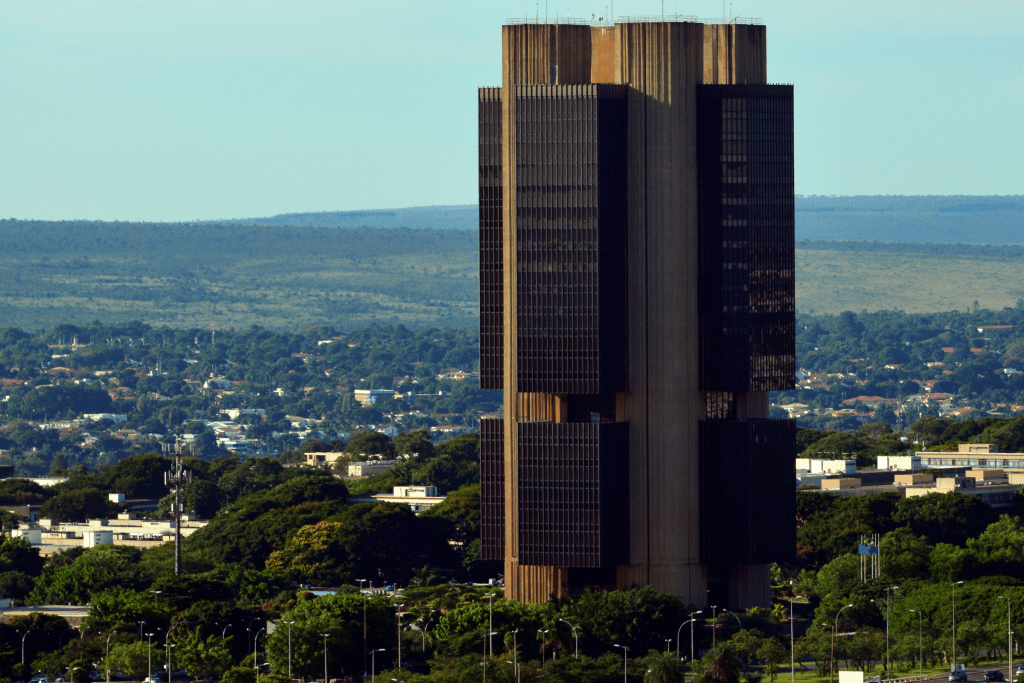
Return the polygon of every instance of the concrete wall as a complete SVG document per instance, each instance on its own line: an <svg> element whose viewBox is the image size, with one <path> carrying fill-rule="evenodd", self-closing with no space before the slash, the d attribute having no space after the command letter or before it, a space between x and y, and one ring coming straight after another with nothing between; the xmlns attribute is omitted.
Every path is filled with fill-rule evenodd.
<svg viewBox="0 0 1024 683"><path fill-rule="evenodd" d="M823 479L821 483L821 488L824 490L829 490L851 488L859 488L861 485L861 480L858 478L850 478L842 477L844 478Z"/></svg>

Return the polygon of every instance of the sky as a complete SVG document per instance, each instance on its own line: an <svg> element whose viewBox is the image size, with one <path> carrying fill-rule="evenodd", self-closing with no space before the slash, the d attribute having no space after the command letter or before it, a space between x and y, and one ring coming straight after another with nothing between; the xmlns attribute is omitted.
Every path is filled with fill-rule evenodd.
<svg viewBox="0 0 1024 683"><path fill-rule="evenodd" d="M500 27L507 18L545 13L545 2L384 0L354 1L176 0L172 3L104 0L0 0L0 218L162 221L256 217L283 213L476 203L476 87L500 84ZM800 194L871 195L1024 194L1024 1L1008 0L978 4L940 0L735 0L724 13L761 19L767 25L769 82L795 84L796 193ZM721 18L724 5L714 0L617 0L615 17L666 13ZM561 16L585 17L609 14L609 0L559 5Z"/></svg>

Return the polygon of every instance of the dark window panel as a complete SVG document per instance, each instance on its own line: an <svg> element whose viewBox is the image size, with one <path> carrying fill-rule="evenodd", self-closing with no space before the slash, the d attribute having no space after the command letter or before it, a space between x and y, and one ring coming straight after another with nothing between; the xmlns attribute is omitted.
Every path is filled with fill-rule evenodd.
<svg viewBox="0 0 1024 683"><path fill-rule="evenodd" d="M795 557L795 488L792 465L795 445L795 422L790 420L705 420L699 424L700 456L700 543L702 564L728 566L793 561Z"/></svg>
<svg viewBox="0 0 1024 683"><path fill-rule="evenodd" d="M520 564L583 568L613 567L628 561L628 423L533 423L518 423L518 489L519 507L518 558Z"/></svg>
<svg viewBox="0 0 1024 683"><path fill-rule="evenodd" d="M505 502L504 493L505 480L504 473L504 419L481 419L481 459L480 468L481 490L481 518L480 522L481 556L483 560L503 561L505 546L504 506Z"/></svg>
<svg viewBox="0 0 1024 683"><path fill-rule="evenodd" d="M697 112L699 267L700 385L704 391L761 391L793 389L795 380L795 250L794 235L792 86L764 85L698 85Z"/></svg>

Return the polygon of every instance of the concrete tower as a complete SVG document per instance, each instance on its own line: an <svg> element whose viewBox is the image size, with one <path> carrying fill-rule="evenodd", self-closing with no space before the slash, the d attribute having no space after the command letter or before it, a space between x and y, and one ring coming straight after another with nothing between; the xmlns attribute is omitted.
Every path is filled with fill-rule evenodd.
<svg viewBox="0 0 1024 683"><path fill-rule="evenodd" d="M737 608L770 604L768 565L794 553L793 422L768 419L768 391L794 387L794 255L792 86L767 85L765 28L755 23L626 20L611 26L529 23L503 26L503 85L480 90L481 384L504 392L504 419L482 422L482 539L484 558L504 561L506 596L534 603L587 587L655 586L703 606L708 601Z"/></svg>

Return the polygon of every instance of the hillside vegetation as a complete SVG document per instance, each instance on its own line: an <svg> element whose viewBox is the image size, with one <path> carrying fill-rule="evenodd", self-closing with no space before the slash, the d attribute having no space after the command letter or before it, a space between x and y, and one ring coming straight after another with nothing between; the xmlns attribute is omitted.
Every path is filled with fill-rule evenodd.
<svg viewBox="0 0 1024 683"><path fill-rule="evenodd" d="M419 327L476 325L478 298L478 240L476 230L262 225L235 223L133 223L24 221L0 219L0 321L26 329L51 328L58 324L139 320L157 326L230 328L255 324L274 329L293 329L322 323L346 331L377 322ZM930 312L966 308L975 302L997 310L1024 296L1024 274L1017 269L1024 247L921 243L909 238L906 242L807 240L797 244L797 305L800 311L834 314L846 310ZM1002 210L1013 202L989 202L999 210L952 211L975 204L950 202L916 214L921 221L933 214L973 222L963 241L985 238L987 220L1010 226L1006 245L1021 241L1020 211ZM798 236L809 231L799 227L806 214L841 225L847 213L823 200L815 211L798 211ZM288 214L327 224L331 214ZM886 213L863 210L863 215L876 215L877 225L886 225ZM904 233L893 228L884 237L894 240Z"/></svg>
<svg viewBox="0 0 1024 683"><path fill-rule="evenodd" d="M372 321L425 325L465 326L475 323L477 312L477 233L470 231L435 231L404 229L288 227L239 225L15 221L0 221L3 249L0 255L0 321L29 329L101 319L107 322L139 320L156 325L218 327L259 325L291 329L329 321L341 330L362 327Z"/></svg>

